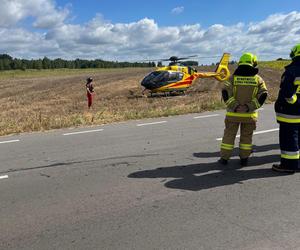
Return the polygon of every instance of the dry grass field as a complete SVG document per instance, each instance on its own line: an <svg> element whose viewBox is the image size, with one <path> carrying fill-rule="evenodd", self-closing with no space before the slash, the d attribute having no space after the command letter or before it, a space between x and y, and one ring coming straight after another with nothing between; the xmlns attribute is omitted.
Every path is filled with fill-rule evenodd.
<svg viewBox="0 0 300 250"><path fill-rule="evenodd" d="M142 88L139 83L145 75L153 69L147 68L127 68L124 69L65 70L12 72L0 72L0 135L14 134L22 132L39 131L68 127L87 125L96 125L133 119L137 119L190 113L223 108L224 104L221 101L220 88L222 84L213 79L205 79L197 80L184 96L146 98L141 95ZM265 80L270 92L269 101L276 99L282 69L273 69L265 65L260 70L260 74ZM92 110L87 109L85 85L85 79L90 76L94 78L95 90L94 106ZM198 70L214 70L210 67L203 67ZM231 67L231 72L235 69Z"/></svg>

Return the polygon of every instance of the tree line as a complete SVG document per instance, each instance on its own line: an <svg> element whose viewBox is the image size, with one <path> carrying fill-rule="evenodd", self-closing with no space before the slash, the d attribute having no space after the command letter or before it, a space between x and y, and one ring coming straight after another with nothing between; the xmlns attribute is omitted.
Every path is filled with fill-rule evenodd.
<svg viewBox="0 0 300 250"><path fill-rule="evenodd" d="M7 54L0 54L0 71L5 70L18 70L35 69L39 70L44 69L57 69L64 68L73 69L96 68L114 68L137 67L154 67L156 66L155 62L126 62L110 61L100 60L102 59L88 60L79 59L71 60L66 60L59 58L53 60L46 57L42 59L30 59L32 60L14 58Z"/></svg>

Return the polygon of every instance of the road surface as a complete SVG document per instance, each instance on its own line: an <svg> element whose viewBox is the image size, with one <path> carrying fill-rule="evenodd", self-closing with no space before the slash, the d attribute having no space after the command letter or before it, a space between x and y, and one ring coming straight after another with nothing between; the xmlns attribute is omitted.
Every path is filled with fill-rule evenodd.
<svg viewBox="0 0 300 250"><path fill-rule="evenodd" d="M271 165L279 160L278 137L278 127L272 105L266 105L260 112L260 118L254 139L255 149L248 167L239 167L238 151L227 166L221 166L216 163L224 125L224 110L219 111L120 123L87 128L59 130L42 133L34 133L0 137L0 249L212 249L300 249L300 191L299 187L300 175L280 175L271 171Z"/></svg>

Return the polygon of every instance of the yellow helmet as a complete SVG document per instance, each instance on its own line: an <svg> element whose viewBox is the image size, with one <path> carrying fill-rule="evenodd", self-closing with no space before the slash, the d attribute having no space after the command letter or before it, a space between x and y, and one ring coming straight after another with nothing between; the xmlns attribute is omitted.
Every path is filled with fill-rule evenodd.
<svg viewBox="0 0 300 250"><path fill-rule="evenodd" d="M300 44L298 44L294 46L291 51L290 56L293 60L295 57L300 56Z"/></svg>
<svg viewBox="0 0 300 250"><path fill-rule="evenodd" d="M241 65L247 65L252 67L256 67L257 65L257 59L256 55L255 55L251 53L244 53L240 58L238 65L240 66Z"/></svg>

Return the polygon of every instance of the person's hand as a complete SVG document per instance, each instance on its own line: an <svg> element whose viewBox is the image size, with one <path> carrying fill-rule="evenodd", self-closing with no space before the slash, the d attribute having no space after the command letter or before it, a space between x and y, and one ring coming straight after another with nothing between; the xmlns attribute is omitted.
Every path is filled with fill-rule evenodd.
<svg viewBox="0 0 300 250"><path fill-rule="evenodd" d="M248 106L246 105L238 105L237 109L236 107L236 112L241 113L249 112L248 111Z"/></svg>

